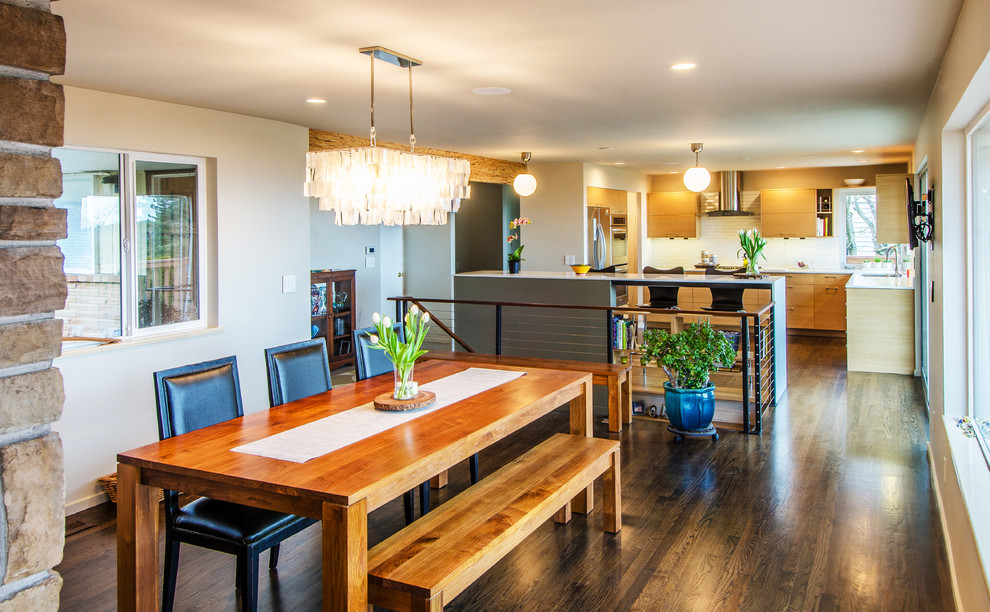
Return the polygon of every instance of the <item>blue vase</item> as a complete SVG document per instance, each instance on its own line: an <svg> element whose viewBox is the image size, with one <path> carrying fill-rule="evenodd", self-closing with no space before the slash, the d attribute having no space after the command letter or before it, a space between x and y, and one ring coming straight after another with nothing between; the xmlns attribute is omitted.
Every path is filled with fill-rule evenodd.
<svg viewBox="0 0 990 612"><path fill-rule="evenodd" d="M714 387L713 383L702 389L684 389L671 387L669 382L664 383L665 394L666 414L673 428L685 431L695 431L704 430L710 426L714 415L715 401Z"/></svg>

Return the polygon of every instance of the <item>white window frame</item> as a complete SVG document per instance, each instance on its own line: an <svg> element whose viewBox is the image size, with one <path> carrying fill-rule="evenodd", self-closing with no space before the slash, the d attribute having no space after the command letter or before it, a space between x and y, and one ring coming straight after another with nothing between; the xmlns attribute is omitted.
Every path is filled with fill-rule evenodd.
<svg viewBox="0 0 990 612"><path fill-rule="evenodd" d="M876 187L861 187L853 187L841 188L834 190L833 201L833 219L834 227L833 234L842 232L837 236L841 241L840 267L844 268L857 269L861 268L862 264L847 263L847 252L848 246L846 238L847 232L847 212L846 195L853 195L866 194L876 196ZM837 214L840 219L835 219Z"/></svg>
<svg viewBox="0 0 990 612"><path fill-rule="evenodd" d="M966 415L973 418L976 404L976 368L974 347L975 339L975 315L976 311L975 298L975 232L974 207L976 203L973 151L973 133L990 122L990 105L989 103L965 129L965 149L964 153L965 177L965 197L966 201L965 212L966 234L966 290L967 314L966 318L967 334L967 382L968 380Z"/></svg>
<svg viewBox="0 0 990 612"><path fill-rule="evenodd" d="M205 291L212 285L208 282L207 247L207 230L206 159L200 157L151 153L138 151L67 145L63 145L62 149L112 153L120 156L120 234L121 340L147 338L203 329L207 328L207 315L206 310L209 299ZM132 247L137 236L136 203L136 165L138 161L145 161L195 165L197 176L196 231L198 256L197 293L199 298L198 319L144 328L138 327L137 264L137 250Z"/></svg>

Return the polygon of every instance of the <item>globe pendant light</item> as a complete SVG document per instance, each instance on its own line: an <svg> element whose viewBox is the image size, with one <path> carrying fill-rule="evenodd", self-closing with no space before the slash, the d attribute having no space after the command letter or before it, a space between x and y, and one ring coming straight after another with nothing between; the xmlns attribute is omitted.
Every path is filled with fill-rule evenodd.
<svg viewBox="0 0 990 612"><path fill-rule="evenodd" d="M699 155L703 147L703 143L691 143L691 150L696 154L696 166L688 169L685 173L683 179L686 188L693 192L700 192L709 186L711 179L710 172L705 168L699 166Z"/></svg>
<svg viewBox="0 0 990 612"><path fill-rule="evenodd" d="M517 175L513 182L513 186L514 190L518 195L523 197L532 195L537 190L537 181L534 175L530 174L527 166L527 172ZM528 163L531 158L531 152L524 152L521 154L523 163Z"/></svg>
<svg viewBox="0 0 990 612"><path fill-rule="evenodd" d="M420 61L376 45L358 50L371 58L371 117L370 146L307 153L307 179L304 186L304 195L319 198L319 210L335 211L336 225L416 225L441 225L447 222L448 214L459 209L461 199L470 197L470 165L467 160L415 153L416 140L413 125L412 68L421 65ZM374 68L377 59L409 70L410 126L409 153L377 146L374 116Z"/></svg>

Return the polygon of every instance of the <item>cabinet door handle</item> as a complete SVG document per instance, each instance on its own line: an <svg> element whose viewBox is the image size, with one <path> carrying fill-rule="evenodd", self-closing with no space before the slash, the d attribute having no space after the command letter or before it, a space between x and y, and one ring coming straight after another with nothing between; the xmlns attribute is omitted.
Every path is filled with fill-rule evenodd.
<svg viewBox="0 0 990 612"><path fill-rule="evenodd" d="M832 287L826 287L825 290L826 293L836 293L837 295L838 288Z"/></svg>

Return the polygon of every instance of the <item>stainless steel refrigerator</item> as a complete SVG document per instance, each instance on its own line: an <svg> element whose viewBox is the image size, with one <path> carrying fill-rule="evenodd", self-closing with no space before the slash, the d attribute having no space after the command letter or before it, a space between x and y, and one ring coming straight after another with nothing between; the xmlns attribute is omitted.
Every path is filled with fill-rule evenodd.
<svg viewBox="0 0 990 612"><path fill-rule="evenodd" d="M610 209L605 207L588 207L588 230L589 264L596 270L612 266L619 266L619 271L624 272L628 262L626 233L627 231L625 214L610 214Z"/></svg>

